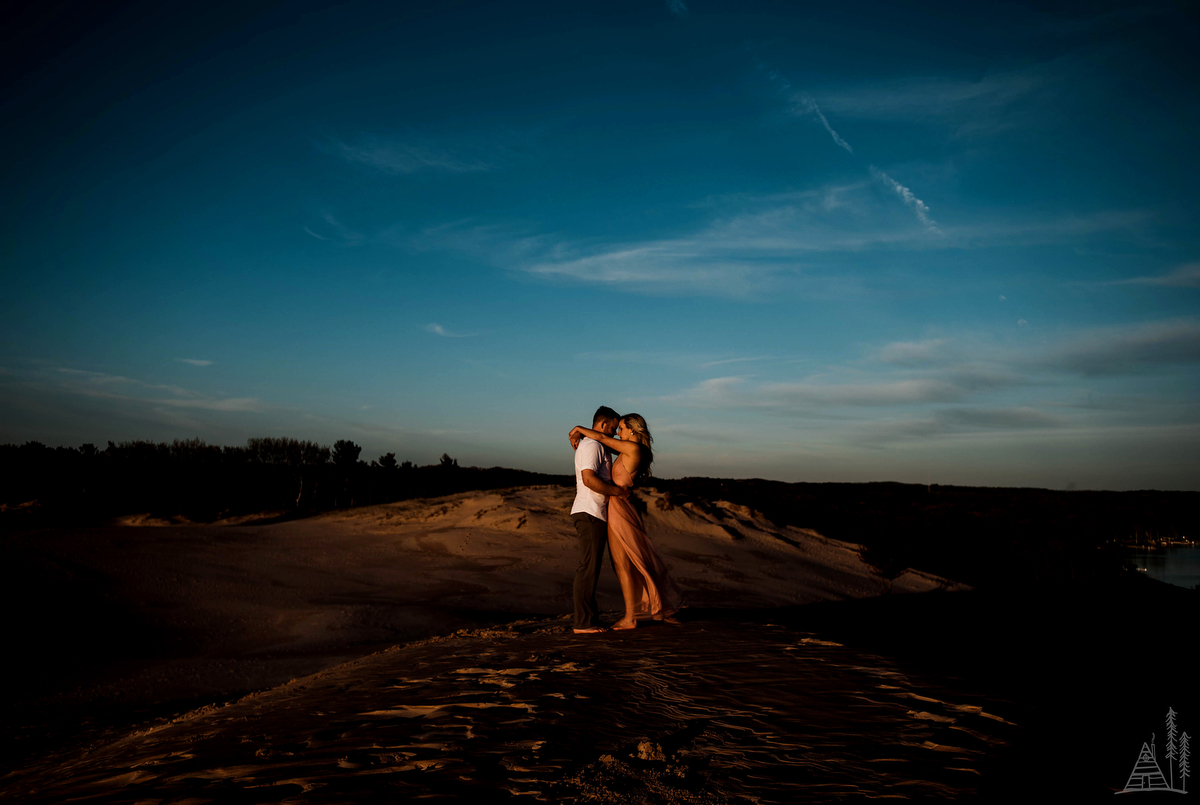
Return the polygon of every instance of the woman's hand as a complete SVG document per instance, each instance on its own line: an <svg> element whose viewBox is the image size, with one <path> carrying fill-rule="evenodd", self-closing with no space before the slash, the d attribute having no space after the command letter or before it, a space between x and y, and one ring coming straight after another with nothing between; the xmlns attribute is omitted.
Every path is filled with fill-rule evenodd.
<svg viewBox="0 0 1200 805"><path fill-rule="evenodd" d="M568 437L573 449L577 449L583 437L580 431L580 426L575 426L570 432Z"/></svg>

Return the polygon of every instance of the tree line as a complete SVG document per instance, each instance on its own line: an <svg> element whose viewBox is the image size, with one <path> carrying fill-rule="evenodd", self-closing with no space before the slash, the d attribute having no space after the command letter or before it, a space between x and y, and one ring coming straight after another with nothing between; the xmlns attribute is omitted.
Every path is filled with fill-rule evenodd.
<svg viewBox="0 0 1200 805"><path fill-rule="evenodd" d="M574 478L502 468L460 467L457 460L444 453L437 464L419 466L410 461L397 462L395 453L386 453L368 462L361 459L362 447L349 440L339 440L331 446L290 438L250 438L244 446L216 446L199 439L177 440L170 443L143 441L109 442L103 450L90 443L74 447L49 447L37 441L0 445L0 526L21 527L43 521L89 522L117 515L140 513L204 522L265 511L293 517L323 510L529 484L571 484Z"/></svg>

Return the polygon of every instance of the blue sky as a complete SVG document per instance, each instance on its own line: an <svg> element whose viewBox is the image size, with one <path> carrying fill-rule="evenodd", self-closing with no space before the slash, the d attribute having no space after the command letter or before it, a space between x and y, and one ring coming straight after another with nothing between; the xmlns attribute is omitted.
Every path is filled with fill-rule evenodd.
<svg viewBox="0 0 1200 805"><path fill-rule="evenodd" d="M567 430L602 404L645 415L656 438L658 474L1092 488L1200 489L1200 237L1196 15L1183 3L976 4L829 4L649 0L611 3L267 4L94 8L83 17L33 10L4 65L3 300L0 304L0 441L56 444L197 437L226 445L265 435L361 443L366 458L386 452L424 464L447 451L462 463L569 473Z"/></svg>

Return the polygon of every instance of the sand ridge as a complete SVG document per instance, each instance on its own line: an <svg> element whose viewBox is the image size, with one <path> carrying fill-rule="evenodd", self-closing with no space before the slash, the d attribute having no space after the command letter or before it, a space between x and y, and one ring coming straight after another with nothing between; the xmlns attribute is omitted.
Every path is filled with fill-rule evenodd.
<svg viewBox="0 0 1200 805"><path fill-rule="evenodd" d="M535 611L562 611L562 598L568 594L575 562L575 535L567 516L574 491L557 487L528 487L494 493L471 493L428 501L410 501L329 514L308 521L311 528L335 525L343 532L394 537L396 548L409 553L433 579L462 580L487 575L489 592L474 592L462 597L497 604L508 596ZM808 529L775 526L758 513L729 502L671 504L667 495L651 487L634 493L649 534L693 606L771 606L877 595L888 586L858 555L859 546L826 538ZM966 589L961 585L912 569L896 580L893 592L922 592L937 589ZM616 590L608 572L602 594Z"/></svg>
<svg viewBox="0 0 1200 805"><path fill-rule="evenodd" d="M47 529L11 537L5 545L16 573L9 594L31 614L18 625L12 648L31 661L17 669L28 698L9 704L12 742L31 747L50 739L47 724L55 720L67 734L87 726L97 708L145 719L186 702L218 701L272 686L395 644L526 617L550 618L566 629L576 557L576 536L568 514L574 490L541 485L341 510L299 520L203 526L135 516L106 527ZM759 608L880 595L888 585L858 557L857 547L802 529L777 527L753 511L725 502L673 505L667 496L650 487L634 493L649 532L692 608ZM894 593L960 589L960 585L912 570L895 581ZM598 597L613 619L622 599L614 573L604 568Z"/></svg>

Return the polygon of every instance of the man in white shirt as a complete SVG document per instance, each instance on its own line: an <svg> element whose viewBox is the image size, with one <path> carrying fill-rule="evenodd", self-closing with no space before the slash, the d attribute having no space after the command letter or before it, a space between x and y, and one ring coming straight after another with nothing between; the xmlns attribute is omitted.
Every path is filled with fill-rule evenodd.
<svg viewBox="0 0 1200 805"><path fill-rule="evenodd" d="M628 497L628 490L611 483L612 453L599 442L589 438L583 438L575 451L575 471L577 494L571 510L572 517L578 536L579 561L573 586L574 614L574 632L581 634L603 632L606 628L599 621L596 597L596 589L607 542L607 497L612 496ZM616 432L620 417L614 410L602 405L594 414L592 428L610 436Z"/></svg>

